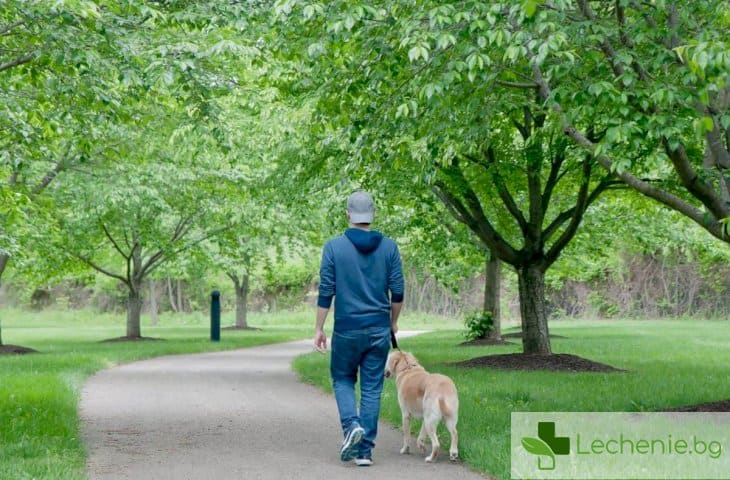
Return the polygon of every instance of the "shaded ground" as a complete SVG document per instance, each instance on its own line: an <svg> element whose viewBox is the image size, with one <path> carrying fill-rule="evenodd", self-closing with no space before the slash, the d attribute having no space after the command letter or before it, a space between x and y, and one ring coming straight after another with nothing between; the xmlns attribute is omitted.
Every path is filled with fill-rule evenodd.
<svg viewBox="0 0 730 480"><path fill-rule="evenodd" d="M118 337L102 340L101 343L129 342L152 341L163 341L165 340L160 338L144 337L137 337L121 336L123 337Z"/></svg>
<svg viewBox="0 0 730 480"><path fill-rule="evenodd" d="M14 345L0 345L0 355L26 354L29 353L37 353L37 351L31 348Z"/></svg>
<svg viewBox="0 0 730 480"><path fill-rule="evenodd" d="M720 401L703 403L685 406L665 410L665 411L682 412L730 412L730 399Z"/></svg>
<svg viewBox="0 0 730 480"><path fill-rule="evenodd" d="M480 339L475 339L466 341L459 344L459 346L496 346L513 345L516 343L506 341L503 339L482 338Z"/></svg>
<svg viewBox="0 0 730 480"><path fill-rule="evenodd" d="M244 327L240 327L235 325L231 325L233 326L228 326L220 328L223 330L242 330L253 331L257 331L261 330L261 328L249 326Z"/></svg>
<svg viewBox="0 0 730 480"><path fill-rule="evenodd" d="M502 338L522 338L523 336L523 332L519 331L517 332L513 332L504 334ZM568 337L552 334L548 334L550 338L556 338L563 339Z"/></svg>
<svg viewBox="0 0 730 480"><path fill-rule="evenodd" d="M460 362L452 363L453 366L503 369L508 370L533 370L579 372L621 372L625 371L608 365L593 361L574 355L568 354L536 355L517 353L510 354L490 355L475 358Z"/></svg>

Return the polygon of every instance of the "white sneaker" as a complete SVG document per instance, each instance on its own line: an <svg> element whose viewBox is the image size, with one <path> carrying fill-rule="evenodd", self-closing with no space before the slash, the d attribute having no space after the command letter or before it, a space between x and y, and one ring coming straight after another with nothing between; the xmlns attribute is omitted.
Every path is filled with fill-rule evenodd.
<svg viewBox="0 0 730 480"><path fill-rule="evenodd" d="M343 462L348 462L357 456L358 445L362 439L365 432L363 428L357 424L353 424L348 431L343 442L340 453L340 457Z"/></svg>
<svg viewBox="0 0 730 480"><path fill-rule="evenodd" d="M355 464L358 466L370 466L374 463L373 462L372 458L368 457L359 457L355 459Z"/></svg>

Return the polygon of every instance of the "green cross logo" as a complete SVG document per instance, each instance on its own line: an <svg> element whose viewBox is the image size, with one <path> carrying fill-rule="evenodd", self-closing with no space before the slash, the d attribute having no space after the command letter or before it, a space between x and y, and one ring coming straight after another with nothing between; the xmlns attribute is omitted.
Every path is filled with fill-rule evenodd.
<svg viewBox="0 0 730 480"><path fill-rule="evenodd" d="M570 441L569 437L555 437L555 422L538 422L538 438L530 437L524 437L521 442L524 449L528 452L538 456L538 468L541 470L554 470L556 467L555 455L569 455L570 451ZM544 467L541 462L542 458L547 456L551 459L551 463Z"/></svg>

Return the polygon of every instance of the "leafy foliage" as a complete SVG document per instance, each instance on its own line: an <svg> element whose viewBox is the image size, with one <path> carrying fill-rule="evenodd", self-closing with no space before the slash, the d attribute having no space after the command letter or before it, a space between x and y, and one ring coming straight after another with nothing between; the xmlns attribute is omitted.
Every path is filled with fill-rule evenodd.
<svg viewBox="0 0 730 480"><path fill-rule="evenodd" d="M474 340L487 338L492 330L494 323L493 317L491 312L478 311L467 315L465 321L466 332L464 334L468 340Z"/></svg>

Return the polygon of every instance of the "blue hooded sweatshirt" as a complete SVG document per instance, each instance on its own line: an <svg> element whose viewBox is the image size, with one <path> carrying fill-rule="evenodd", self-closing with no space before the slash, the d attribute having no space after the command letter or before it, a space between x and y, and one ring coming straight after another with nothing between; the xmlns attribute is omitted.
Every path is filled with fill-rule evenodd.
<svg viewBox="0 0 730 480"><path fill-rule="evenodd" d="M404 286L400 254L396 244L393 240L376 231L367 231L351 228L341 236L330 240L324 245L320 270L320 279L318 305L323 308L330 308L334 296L335 304L335 317L334 330L339 331L359 329L377 326L390 327L391 303L403 302Z"/></svg>

